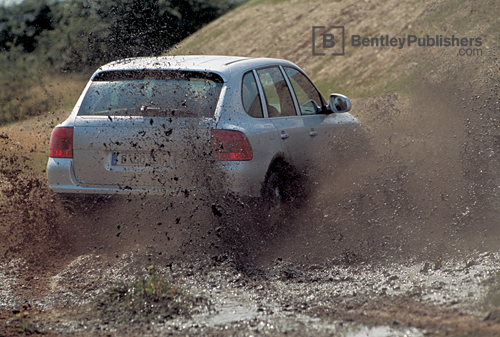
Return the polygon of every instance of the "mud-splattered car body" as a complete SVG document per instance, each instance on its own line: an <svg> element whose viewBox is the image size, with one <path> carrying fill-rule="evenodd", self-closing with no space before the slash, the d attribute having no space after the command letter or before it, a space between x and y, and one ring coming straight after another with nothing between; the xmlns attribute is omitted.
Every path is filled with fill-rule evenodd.
<svg viewBox="0 0 500 337"><path fill-rule="evenodd" d="M358 127L359 122L349 114L350 102L345 96L333 94L328 104L305 74L294 64L284 60L218 56L176 56L128 59L104 65L94 73L68 119L55 128L52 135L47 170L49 185L54 192L68 194L120 194L141 193L164 194L190 193L197 190L210 189L232 192L240 196L258 197L267 192L279 196L282 183L277 184L276 163L285 163L299 171L306 170L314 155L334 155L323 150L329 138L334 134Z"/></svg>

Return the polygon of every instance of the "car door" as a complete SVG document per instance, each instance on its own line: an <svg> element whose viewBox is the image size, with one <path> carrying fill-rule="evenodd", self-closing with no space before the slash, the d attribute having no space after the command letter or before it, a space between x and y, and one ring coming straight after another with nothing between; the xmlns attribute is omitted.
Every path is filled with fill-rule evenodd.
<svg viewBox="0 0 500 337"><path fill-rule="evenodd" d="M328 149L341 139L339 134L353 126L352 119L347 114L337 113L327 113L325 100L306 75L299 70L295 68L284 66L283 69L292 88L292 94L296 100L303 125L303 130L306 135L302 146L307 153L307 159L313 161L325 158L325 154L329 154Z"/></svg>
<svg viewBox="0 0 500 337"><path fill-rule="evenodd" d="M290 89L279 66L273 66L271 67L261 68L256 70L259 80L260 85L264 94L264 107L269 119L277 129L282 145L286 160L288 161L298 169L302 170L307 161L307 154L303 144L307 139L308 136L304 128L304 124L302 118L298 115Z"/></svg>

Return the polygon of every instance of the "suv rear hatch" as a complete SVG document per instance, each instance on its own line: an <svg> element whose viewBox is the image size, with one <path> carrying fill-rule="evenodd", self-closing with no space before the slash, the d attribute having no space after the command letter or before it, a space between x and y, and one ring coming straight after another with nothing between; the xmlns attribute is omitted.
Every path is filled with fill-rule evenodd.
<svg viewBox="0 0 500 337"><path fill-rule="evenodd" d="M215 73L182 71L137 70L132 71L108 71L97 74L87 92L75 120L73 136L73 163L76 178L81 184L91 187L106 187L124 189L155 189L173 191L181 189L190 189L199 185L207 177L198 173L210 171L213 163L211 155L210 138L213 119L223 82L221 77Z"/></svg>

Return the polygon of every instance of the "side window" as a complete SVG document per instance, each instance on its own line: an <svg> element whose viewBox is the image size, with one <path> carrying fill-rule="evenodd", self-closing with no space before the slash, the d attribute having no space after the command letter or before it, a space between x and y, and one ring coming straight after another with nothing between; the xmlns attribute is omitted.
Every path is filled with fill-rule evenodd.
<svg viewBox="0 0 500 337"><path fill-rule="evenodd" d="M243 79L242 88L242 97L243 105L246 111L251 117L258 118L264 118L262 107L261 100L253 72L249 72L244 75Z"/></svg>
<svg viewBox="0 0 500 337"><path fill-rule="evenodd" d="M296 95L299 104L300 110L302 115L308 115L316 113L316 106L321 109L323 104L323 100L321 96L317 90L305 75L299 71L293 68L288 67L284 67L286 73L291 83Z"/></svg>
<svg viewBox="0 0 500 337"><path fill-rule="evenodd" d="M273 67L257 70L258 75L264 90L269 117L295 116L296 113L292 98L290 91L282 74L280 69L277 67Z"/></svg>

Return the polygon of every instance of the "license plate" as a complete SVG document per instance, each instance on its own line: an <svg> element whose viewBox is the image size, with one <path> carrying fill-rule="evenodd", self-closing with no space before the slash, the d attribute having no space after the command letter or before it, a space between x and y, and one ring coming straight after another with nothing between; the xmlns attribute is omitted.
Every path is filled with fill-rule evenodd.
<svg viewBox="0 0 500 337"><path fill-rule="evenodd" d="M140 167L163 168L173 168L173 160L172 156L170 152L162 152L140 153L126 153L117 152L112 154L111 159L111 166L132 167Z"/></svg>

